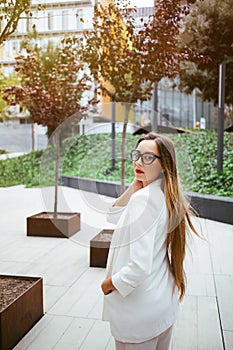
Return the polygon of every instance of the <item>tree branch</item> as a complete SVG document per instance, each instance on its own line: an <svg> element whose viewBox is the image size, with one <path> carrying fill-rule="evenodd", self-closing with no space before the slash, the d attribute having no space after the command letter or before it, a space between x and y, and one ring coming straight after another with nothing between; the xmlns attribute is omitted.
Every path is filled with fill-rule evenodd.
<svg viewBox="0 0 233 350"><path fill-rule="evenodd" d="M23 2L23 4L21 0L16 0L15 4L13 8L11 8L8 6L5 10L7 16L10 17L9 21L7 21L7 23L0 36L0 46L7 38L7 37L14 33L16 29L21 15L27 8L29 4L29 2Z"/></svg>

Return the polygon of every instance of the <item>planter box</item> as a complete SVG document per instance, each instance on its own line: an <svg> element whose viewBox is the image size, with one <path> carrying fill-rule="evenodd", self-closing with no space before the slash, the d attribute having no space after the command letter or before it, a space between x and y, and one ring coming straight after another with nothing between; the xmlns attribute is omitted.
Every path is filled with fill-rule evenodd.
<svg viewBox="0 0 233 350"><path fill-rule="evenodd" d="M78 189L89 192L95 193L112 197L119 197L121 194L121 187L120 182L108 181L94 179L84 178L72 176L62 176L61 180L65 186Z"/></svg>
<svg viewBox="0 0 233 350"><path fill-rule="evenodd" d="M35 324L43 315L43 297L42 278L32 277L28 277L10 276L0 275L1 294L0 303L0 350L11 350L19 341ZM6 286L10 284L8 291Z"/></svg>
<svg viewBox="0 0 233 350"><path fill-rule="evenodd" d="M190 197L191 201L191 205L196 209L200 217L225 223L229 224L233 224L233 198L220 196L203 194L192 192L185 192ZM101 194L112 197L118 197L121 193L120 188L120 184L117 182L92 179L75 177L73 176L63 176L62 179L64 185L68 187L75 188L85 191ZM126 188L128 185L126 183Z"/></svg>
<svg viewBox="0 0 233 350"><path fill-rule="evenodd" d="M94 237L90 242L90 267L98 267L105 268L106 266L108 254L113 232L115 230L109 229L104 229Z"/></svg>
<svg viewBox="0 0 233 350"><path fill-rule="evenodd" d="M36 236L51 237L68 238L80 230L80 213L58 213L56 219L53 218L53 213L42 212L38 214L31 216L27 218L27 236Z"/></svg>
<svg viewBox="0 0 233 350"><path fill-rule="evenodd" d="M229 224L233 224L233 214L232 216L233 208L233 198L228 197L224 197L212 195L202 194L190 192L188 194L191 200L191 204L198 213L199 213L200 217L221 222Z"/></svg>

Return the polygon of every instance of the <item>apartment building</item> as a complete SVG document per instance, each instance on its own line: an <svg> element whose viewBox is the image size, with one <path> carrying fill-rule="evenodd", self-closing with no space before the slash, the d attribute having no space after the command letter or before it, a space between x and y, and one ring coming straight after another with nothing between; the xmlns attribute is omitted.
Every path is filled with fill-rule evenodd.
<svg viewBox="0 0 233 350"><path fill-rule="evenodd" d="M21 47L21 42L33 28L34 25L40 37L39 45L44 46L51 40L55 43L59 43L62 38L66 35L76 34L77 35L87 29L91 28L93 15L94 11L93 7L95 3L100 2L104 3L108 0L32 0L32 16L24 16L19 21L16 32L6 41L0 49L0 64L5 75L9 75L14 69L15 57L19 54ZM213 117L216 113L215 109L211 103L203 103L195 94L191 95L187 95L173 89L169 89L163 81L158 86L158 113L159 123L165 123L177 126L194 127L196 122L201 120L201 118L205 117L205 127L210 128L215 128L215 121ZM148 18L154 11L154 7L149 6L147 7L137 7L135 14L135 21L139 28L141 24L140 17ZM139 107L149 111L143 113L143 120L151 120L151 114L153 114L153 100L145 102ZM41 3L42 9L38 10L37 5ZM136 119L142 121L139 115Z"/></svg>
<svg viewBox="0 0 233 350"><path fill-rule="evenodd" d="M93 0L64 0L60 1L56 0L32 0L32 16L27 15L23 15L18 24L17 29L13 35L2 45L0 52L0 64L2 67L4 74L9 74L14 68L15 58L19 53L21 49L21 42L35 27L40 37L40 45L45 46L51 39L54 43L58 43L65 35L78 34L91 27L91 20L93 16ZM40 4L42 8L39 11L37 5Z"/></svg>

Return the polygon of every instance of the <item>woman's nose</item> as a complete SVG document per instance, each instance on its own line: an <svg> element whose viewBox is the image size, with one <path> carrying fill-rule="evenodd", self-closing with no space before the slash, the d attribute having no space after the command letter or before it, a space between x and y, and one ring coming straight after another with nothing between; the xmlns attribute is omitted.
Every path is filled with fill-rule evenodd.
<svg viewBox="0 0 233 350"><path fill-rule="evenodd" d="M139 163L140 161L140 164L144 164L142 162L142 158L140 156L139 159L135 161L135 163Z"/></svg>

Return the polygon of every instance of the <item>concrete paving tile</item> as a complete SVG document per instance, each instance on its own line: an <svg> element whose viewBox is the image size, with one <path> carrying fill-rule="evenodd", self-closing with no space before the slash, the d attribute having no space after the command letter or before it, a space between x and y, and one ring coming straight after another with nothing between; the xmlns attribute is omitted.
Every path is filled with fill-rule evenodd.
<svg viewBox="0 0 233 350"><path fill-rule="evenodd" d="M105 275L105 269L89 268L89 240L102 229L115 227L106 222L105 211L113 199L64 187L60 193L62 201L61 207L81 212L82 223L80 231L70 239L64 239L33 237L26 237L26 217L42 210L46 207L46 193L43 197L40 189L25 189L23 185L12 188L0 188L0 205L2 212L0 218L0 261L1 271L17 275L38 276L43 277L45 315L19 343L15 348L17 350L66 349L97 350L114 350L114 341L111 336L108 323L101 321L102 307L102 294L100 288L100 284ZM185 262L188 272L188 288L180 317L175 326L173 350L219 350L223 349L221 334L221 325L219 317L219 311L223 328L226 350L231 350L232 344L233 320L232 312L233 308L232 300L233 290L233 263L232 256L233 230L232 226L203 219L194 219L194 224L198 226L208 240L202 240L196 237L190 240L192 255L188 254ZM15 212L14 221L10 214Z"/></svg>
<svg viewBox="0 0 233 350"><path fill-rule="evenodd" d="M49 311L50 314L61 315L66 315L80 317L85 316L93 308L96 301L96 295L93 301L88 296L93 290L93 296L97 294L101 299L99 282L100 280L100 273L99 269L90 268L85 270L83 274L80 275L78 279L58 301Z"/></svg>
<svg viewBox="0 0 233 350"><path fill-rule="evenodd" d="M49 311L54 305L67 291L69 287L68 286L64 287L65 286L52 286L44 284L43 285L44 303L44 312L48 313Z"/></svg>
<svg viewBox="0 0 233 350"><path fill-rule="evenodd" d="M63 349L71 350L75 350L80 349L83 343L87 338L92 329L95 322L95 320L88 319L74 318L69 326L67 330L58 341L56 345L54 346L53 350L65 350Z"/></svg>
<svg viewBox="0 0 233 350"><path fill-rule="evenodd" d="M208 236L210 244L210 248L214 274L218 274L229 275L233 274L233 256L232 252L233 240L233 225L225 224L218 222L214 222L206 219L206 223L208 232Z"/></svg>
<svg viewBox="0 0 233 350"><path fill-rule="evenodd" d="M212 297L186 296L185 298L180 316L175 326L174 333L174 338L172 350L204 350L208 349L215 350L219 350L223 349L221 335L221 331L216 301L216 298Z"/></svg>
<svg viewBox="0 0 233 350"><path fill-rule="evenodd" d="M106 322L104 322L96 320L88 336L83 343L80 348L80 350L88 350L92 349L101 350L106 348L108 344L110 339L110 335L109 324Z"/></svg>
<svg viewBox="0 0 233 350"><path fill-rule="evenodd" d="M224 331L225 345L225 350L232 350L233 348L233 332L228 331Z"/></svg>
<svg viewBox="0 0 233 350"><path fill-rule="evenodd" d="M216 296L216 293L214 283L213 275L207 275L201 274L195 273L197 274L190 274L187 278L187 294L189 295L208 296Z"/></svg>
<svg viewBox="0 0 233 350"><path fill-rule="evenodd" d="M49 350L53 349L59 340L68 329L71 324L73 320L71 317L63 316L49 316L45 315L39 322L42 323L46 322L46 325L42 326L40 330L39 335L34 337L32 341L30 343L25 349L34 350L40 350L42 349ZM50 317L51 321L47 323L46 317ZM37 325L30 331L33 333L35 328L35 333L36 331ZM21 349L19 344L17 350ZM27 338L27 334L26 337L24 338Z"/></svg>
<svg viewBox="0 0 233 350"><path fill-rule="evenodd" d="M185 262L185 268L188 274L204 274L209 275L213 273L212 268L210 256L209 242L207 233L206 224L204 219L199 219L198 224L196 217L193 221L194 225L199 234L202 235L202 239L193 234L189 235L187 241L187 247Z"/></svg>
<svg viewBox="0 0 233 350"><path fill-rule="evenodd" d="M41 333L49 326L49 324L53 322L53 316L45 314L36 324L23 338L14 348L14 350L22 350L31 349L31 344L39 338Z"/></svg>
<svg viewBox="0 0 233 350"><path fill-rule="evenodd" d="M219 305L221 321L222 321L222 326L224 331L229 331L233 332L233 297L232 299L233 293L233 275L228 276L224 275L216 275L215 278L216 282L217 294Z"/></svg>
<svg viewBox="0 0 233 350"><path fill-rule="evenodd" d="M106 350L115 350L115 342L113 337L111 337L105 349Z"/></svg>

